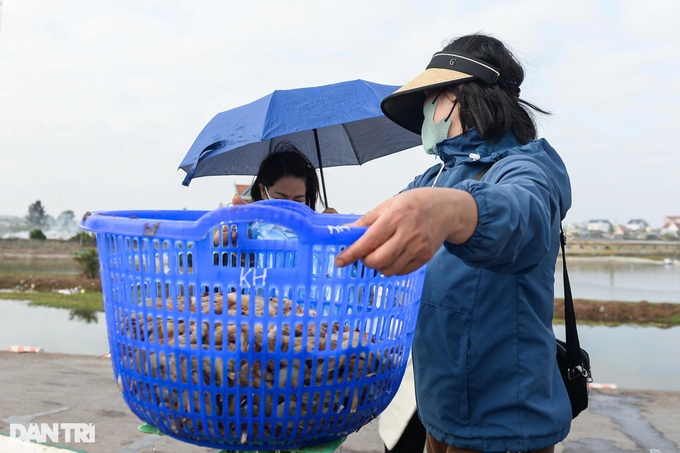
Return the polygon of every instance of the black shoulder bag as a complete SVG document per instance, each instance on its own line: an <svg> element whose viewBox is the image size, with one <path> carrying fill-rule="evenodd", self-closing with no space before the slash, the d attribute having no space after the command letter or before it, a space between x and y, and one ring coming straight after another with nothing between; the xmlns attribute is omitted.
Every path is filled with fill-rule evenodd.
<svg viewBox="0 0 680 453"><path fill-rule="evenodd" d="M563 262L564 295L565 309L564 317L565 321L565 332L566 342L561 340L557 339L557 361L571 404L573 419L588 406L589 391L588 383L592 382L592 377L589 356L587 352L580 347L572 295L567 271L565 251L566 238L561 227L560 230L560 239Z"/></svg>

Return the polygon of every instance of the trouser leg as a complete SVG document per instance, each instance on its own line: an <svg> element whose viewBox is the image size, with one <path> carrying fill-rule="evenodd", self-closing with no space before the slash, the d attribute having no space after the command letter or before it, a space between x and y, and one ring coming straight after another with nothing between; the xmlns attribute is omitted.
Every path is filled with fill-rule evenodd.
<svg viewBox="0 0 680 453"><path fill-rule="evenodd" d="M451 446L439 441L430 435L428 433L426 443L427 453L483 453L476 450L464 449ZM536 450L532 450L526 453L554 453L554 446L550 446L542 449Z"/></svg>

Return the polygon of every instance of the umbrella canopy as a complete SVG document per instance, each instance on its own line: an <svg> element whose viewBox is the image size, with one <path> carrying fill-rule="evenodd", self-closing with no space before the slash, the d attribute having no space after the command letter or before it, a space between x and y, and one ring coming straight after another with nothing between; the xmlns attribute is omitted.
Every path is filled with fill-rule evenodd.
<svg viewBox="0 0 680 453"><path fill-rule="evenodd" d="M374 159L422 144L420 136L397 125L385 117L380 109L382 99L400 87L374 83L362 80L354 80L329 85L285 90L277 90L251 103L217 114L202 130L189 150L179 167L187 173L182 185L188 186L193 178L214 175L254 175L258 170L261 161L282 141L291 141L303 151L313 165L320 170L325 201L327 206L323 168L350 165L359 165Z"/></svg>

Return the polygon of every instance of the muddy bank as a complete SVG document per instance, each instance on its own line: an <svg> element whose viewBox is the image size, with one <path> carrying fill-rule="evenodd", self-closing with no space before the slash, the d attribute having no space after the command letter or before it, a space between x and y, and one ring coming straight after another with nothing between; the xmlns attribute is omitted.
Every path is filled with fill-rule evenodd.
<svg viewBox="0 0 680 453"><path fill-rule="evenodd" d="M98 278L94 279L90 279L82 275L42 274L20 273L0 273L0 290L32 291L41 292L51 292L63 289L81 288L90 291L101 291L101 280Z"/></svg>
<svg viewBox="0 0 680 453"><path fill-rule="evenodd" d="M45 259L49 258L56 259L70 259L74 252L96 247L95 241L87 242L56 240L38 240L16 239L0 239L0 259L6 260L21 259L31 259L40 258Z"/></svg>
<svg viewBox="0 0 680 453"><path fill-rule="evenodd" d="M577 299L574 302L574 308L578 322L617 324L630 323L646 325L657 325L662 327L680 325L680 304L670 303L651 303L646 301L634 302L600 301ZM564 301L560 299L555 299L555 319L564 319Z"/></svg>

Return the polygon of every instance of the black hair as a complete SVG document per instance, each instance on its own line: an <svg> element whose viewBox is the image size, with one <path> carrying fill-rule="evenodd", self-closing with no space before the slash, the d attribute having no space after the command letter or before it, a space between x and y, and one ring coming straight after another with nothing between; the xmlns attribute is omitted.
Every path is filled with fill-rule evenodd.
<svg viewBox="0 0 680 453"><path fill-rule="evenodd" d="M524 144L538 136L534 119L534 111L549 115L550 113L520 98L520 86L524 79L524 69L508 48L499 39L480 34L472 34L452 40L444 47L442 51L457 52L478 59L500 69L500 76L497 82L489 84L477 79L445 88L455 94L460 106L460 119L463 131L475 128L482 138L489 141L496 141L510 129L520 143Z"/></svg>
<svg viewBox="0 0 680 453"><path fill-rule="evenodd" d="M259 188L261 183L264 187L270 187L283 177L287 176L304 179L306 189L305 204L314 211L319 193L319 184L316 170L307 158L295 144L290 142L281 142L275 146L274 150L261 162L258 172L252 185L251 196L253 201L259 201L263 199Z"/></svg>

